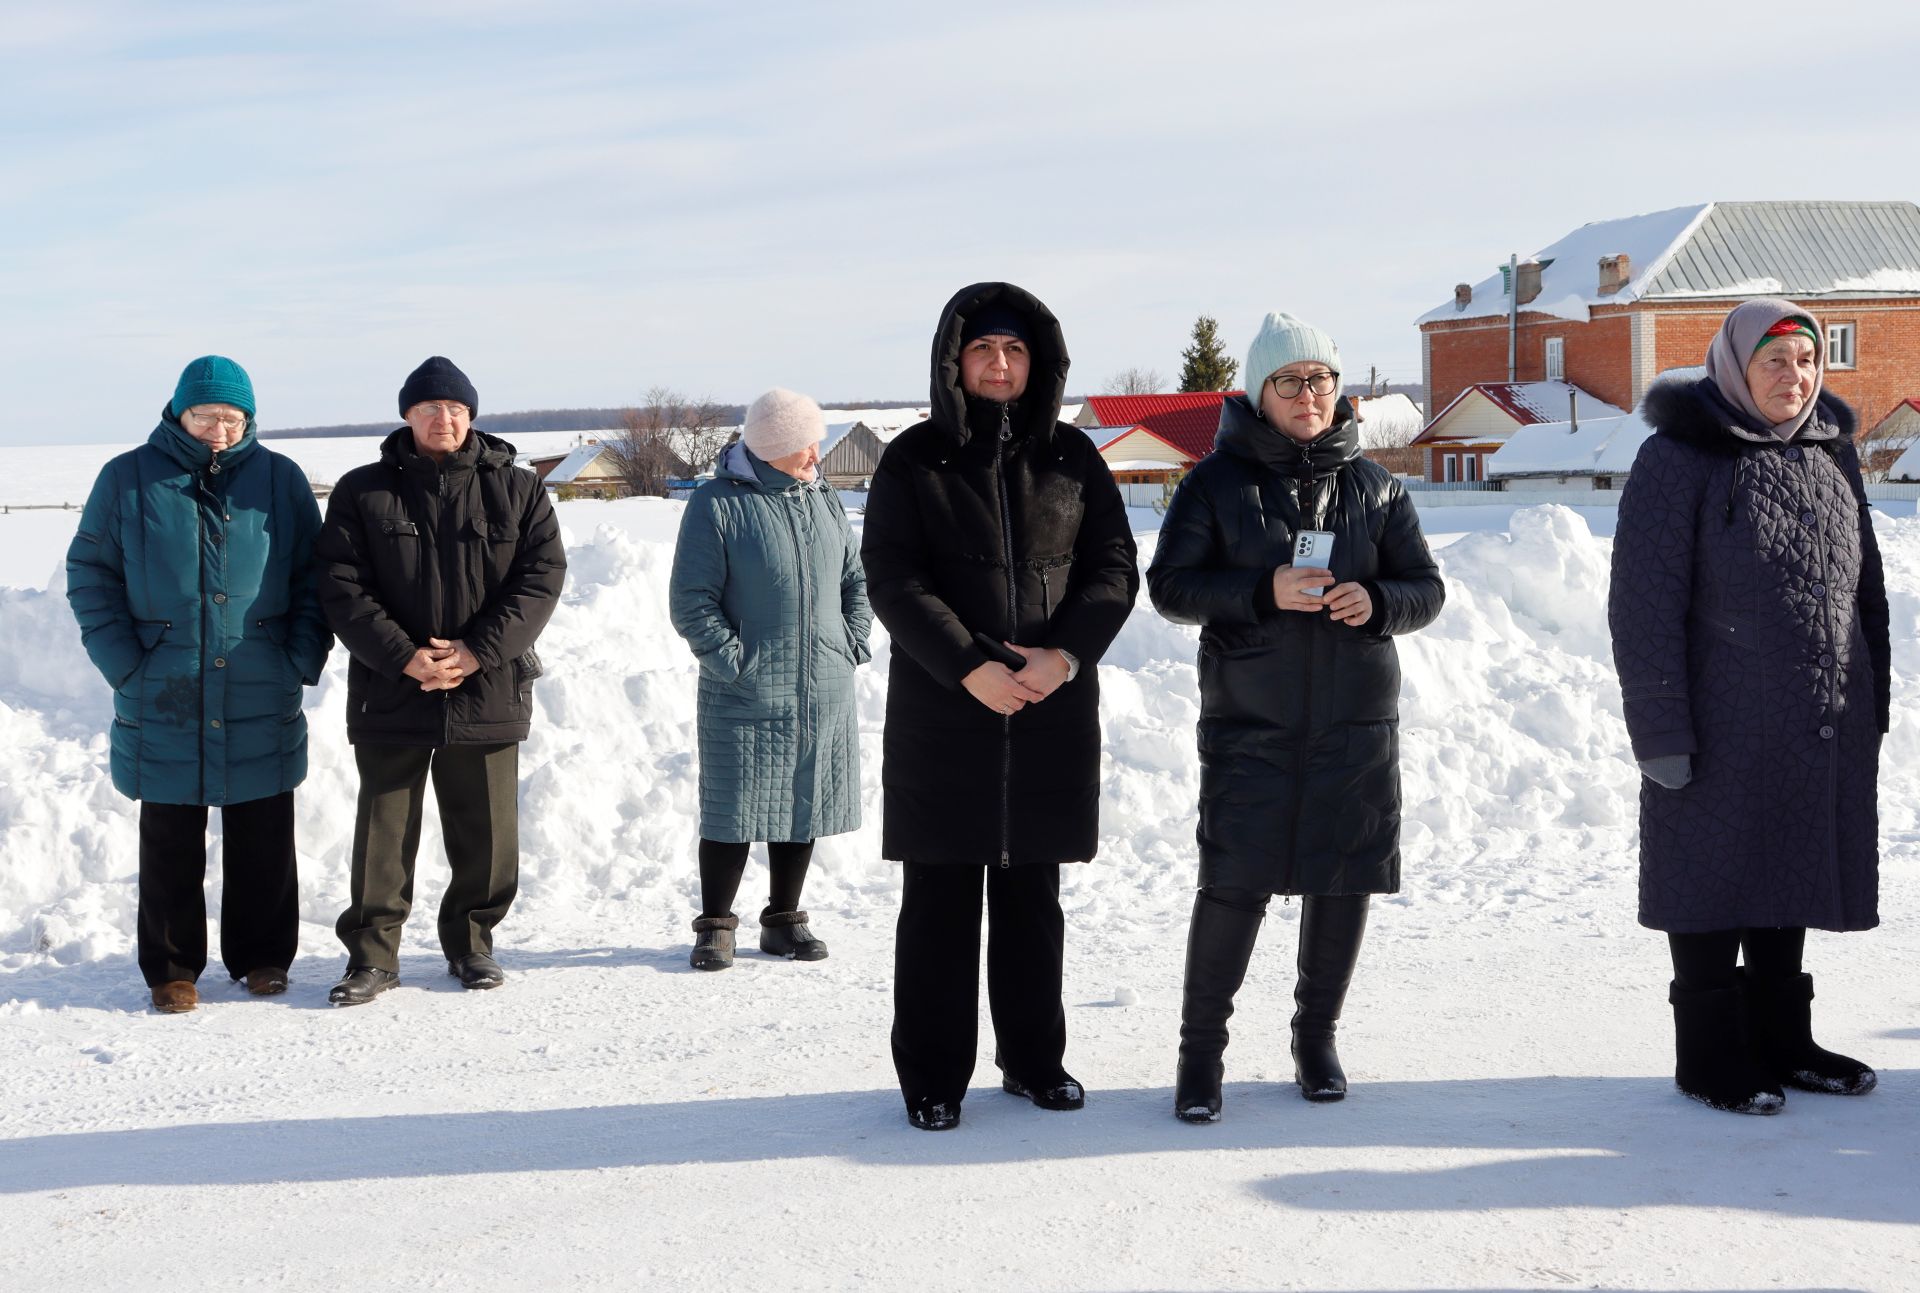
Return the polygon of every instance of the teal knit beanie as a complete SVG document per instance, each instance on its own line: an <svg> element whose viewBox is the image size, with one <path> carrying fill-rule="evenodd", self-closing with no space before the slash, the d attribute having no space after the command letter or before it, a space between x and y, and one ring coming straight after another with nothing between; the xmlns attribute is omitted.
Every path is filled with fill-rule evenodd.
<svg viewBox="0 0 1920 1293"><path fill-rule="evenodd" d="M1242 374L1250 400L1256 409L1260 406L1262 384L1277 370L1295 362L1311 360L1321 362L1336 373L1342 371L1338 348L1329 335L1305 321L1284 312L1268 313L1250 346Z"/></svg>
<svg viewBox="0 0 1920 1293"><path fill-rule="evenodd" d="M225 404L241 409L251 418L256 412L254 392L249 376L238 363L220 356L206 356L191 361L181 373L170 407L176 420L189 408L207 404Z"/></svg>

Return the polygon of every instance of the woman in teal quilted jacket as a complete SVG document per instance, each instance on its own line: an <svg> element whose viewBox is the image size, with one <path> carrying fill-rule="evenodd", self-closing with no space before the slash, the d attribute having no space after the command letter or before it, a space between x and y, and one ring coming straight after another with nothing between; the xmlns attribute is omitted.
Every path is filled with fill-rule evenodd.
<svg viewBox="0 0 1920 1293"><path fill-rule="evenodd" d="M823 959L828 949L811 931L799 901L815 838L854 830L860 821L860 778L854 668L869 659L870 614L859 552L837 495L817 474L825 419L811 398L776 388L750 406L740 440L724 451L714 478L697 489L682 518L671 581L671 619L700 662L698 693L701 909L690 964L715 971L732 965L737 916L731 911L752 841L767 841L771 874L769 902L759 917L761 951L799 961Z"/></svg>
<svg viewBox="0 0 1920 1293"><path fill-rule="evenodd" d="M238 363L210 355L189 363L147 443L108 462L96 481L67 555L68 594L88 655L115 691L109 762L115 789L140 803L138 961L156 1009L169 1014L193 1010L208 952L204 887L207 807L223 810L221 956L229 974L258 996L283 992L297 943L298 913L293 791L306 776L308 746L301 687L316 684L332 643L313 590L312 547L321 519L312 490L299 465L258 443L252 383Z"/></svg>

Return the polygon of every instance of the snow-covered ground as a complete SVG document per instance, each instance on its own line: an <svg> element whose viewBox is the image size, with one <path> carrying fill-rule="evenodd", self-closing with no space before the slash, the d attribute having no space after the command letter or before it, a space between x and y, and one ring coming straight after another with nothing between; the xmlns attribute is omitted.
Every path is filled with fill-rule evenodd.
<svg viewBox="0 0 1920 1293"><path fill-rule="evenodd" d="M1106 727L1102 856L1067 872L1069 1064L1092 1092L1083 1113L1044 1114L989 1085L990 1029L960 1130L929 1136L906 1126L887 1054L896 869L878 858L878 760L887 653L860 675L868 825L821 845L806 901L833 957L801 966L744 954L730 973L699 976L685 965L694 897L693 666L664 616L676 502L563 503L572 566L565 600L545 638L535 733L523 752L523 895L499 933L506 988L463 994L435 955L431 916L446 876L431 818L399 989L356 1011L324 1004L342 958L330 929L345 894L355 780L343 732L344 653L310 696L314 771L300 794L303 932L289 996L255 1002L210 970L194 1015L153 1016L131 959L136 815L105 779L108 694L81 654L57 573L75 513L0 515L0 1289L358 1288L1521 1289L1920 1288L1920 519L1880 519L1894 597L1895 713L1882 764L1883 928L1811 939L1823 1039L1880 1067L1882 1088L1862 1101L1793 1094L1782 1117L1746 1120L1693 1106L1673 1092L1664 940L1634 925L1635 793L1603 620L1609 548L1604 510L1436 508L1450 604L1431 630L1404 640L1405 890L1378 902L1341 1035L1354 1092L1342 1105L1307 1106L1292 1089L1286 1048L1297 906L1276 905L1235 1018L1224 1122L1195 1129L1169 1116L1197 781L1193 636L1140 606L1101 667ZM756 859L741 898L747 947L764 872ZM1155 516L1135 512L1145 559Z"/></svg>

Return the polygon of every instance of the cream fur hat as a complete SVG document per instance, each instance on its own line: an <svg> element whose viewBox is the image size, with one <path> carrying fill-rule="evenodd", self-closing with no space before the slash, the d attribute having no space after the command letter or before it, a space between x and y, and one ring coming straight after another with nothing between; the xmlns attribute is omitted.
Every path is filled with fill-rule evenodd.
<svg viewBox="0 0 1920 1293"><path fill-rule="evenodd" d="M741 435L742 442L761 461L771 461L799 451L824 439L826 428L822 411L815 401L805 395L777 387L760 396L748 409Z"/></svg>

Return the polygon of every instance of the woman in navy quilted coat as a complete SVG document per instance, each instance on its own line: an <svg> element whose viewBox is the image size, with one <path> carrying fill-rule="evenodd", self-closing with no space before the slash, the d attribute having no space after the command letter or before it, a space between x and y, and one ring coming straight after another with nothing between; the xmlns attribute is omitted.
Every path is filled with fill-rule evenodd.
<svg viewBox="0 0 1920 1293"><path fill-rule="evenodd" d="M1876 1085L1872 1068L1816 1046L1810 1032L1811 977L1801 970L1806 928L1865 930L1877 924L1877 760L1889 713L1889 618L1882 570L1853 441L1854 415L1842 401L1822 392L1824 333L1815 317L1789 302L1764 298L1744 303L1729 315L1709 348L1705 378L1655 384L1641 410L1656 430L1639 451L1622 499L1613 559L1609 619L1633 752L1642 771L1640 922L1668 934L1675 971L1670 993L1676 1029L1676 1083L1685 1094L1717 1108L1764 1115L1784 1107L1784 1088L1861 1095Z"/></svg>
<svg viewBox="0 0 1920 1293"><path fill-rule="evenodd" d="M307 772L307 733L301 689L317 682L332 643L316 598L312 554L321 514L301 467L257 442L252 384L238 363L210 355L189 363L147 444L110 460L96 481L68 553L68 594L89 657L115 691L109 765L116 790L140 803L137 959L158 1011L192 1011L208 953L204 885L208 805L221 806L223 838L222 959L231 976L261 996L284 991L298 931L293 792Z"/></svg>
<svg viewBox="0 0 1920 1293"><path fill-rule="evenodd" d="M858 550L837 493L817 476L825 424L819 407L803 395L775 388L750 406L740 440L723 452L714 478L696 490L682 519L671 580L671 620L699 660L698 719L702 907L690 960L696 969L719 970L732 965L738 918L731 910L752 841L767 841L771 873L770 899L759 919L762 952L809 962L828 955L798 904L816 837L852 831L860 824L860 779L854 669L869 659L870 614Z"/></svg>

